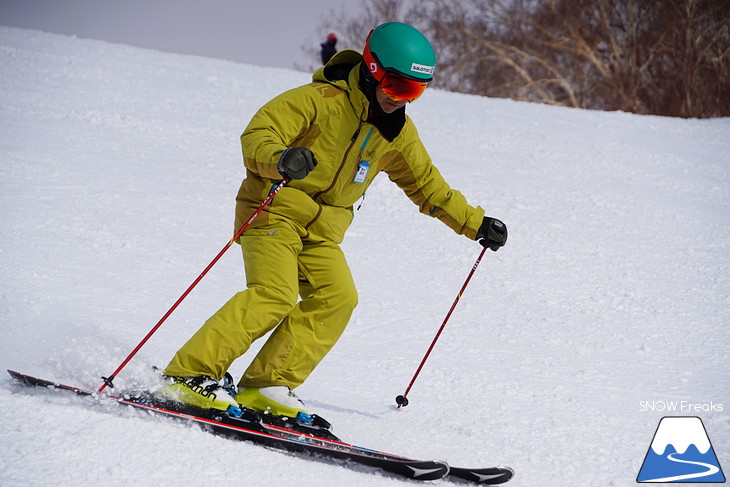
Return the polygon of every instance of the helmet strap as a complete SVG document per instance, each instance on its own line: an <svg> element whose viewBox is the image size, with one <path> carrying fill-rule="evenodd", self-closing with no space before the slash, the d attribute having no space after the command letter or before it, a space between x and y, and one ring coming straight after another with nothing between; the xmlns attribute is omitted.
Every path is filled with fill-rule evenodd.
<svg viewBox="0 0 730 487"><path fill-rule="evenodd" d="M378 83L372 75L364 62L360 64L360 75L359 86L361 90L365 95L370 105L371 110L378 116L383 117L389 115L383 111L378 101L375 93L375 89Z"/></svg>

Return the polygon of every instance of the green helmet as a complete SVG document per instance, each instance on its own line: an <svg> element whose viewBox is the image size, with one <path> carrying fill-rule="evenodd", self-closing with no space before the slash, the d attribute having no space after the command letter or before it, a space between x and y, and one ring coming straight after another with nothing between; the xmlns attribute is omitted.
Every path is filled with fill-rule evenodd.
<svg viewBox="0 0 730 487"><path fill-rule="evenodd" d="M436 56L430 43L422 33L413 26L398 22L388 22L381 25L372 30L368 36L363 53L364 62L370 72L376 80L380 81L387 71L417 81L428 82L432 80L436 62Z"/></svg>

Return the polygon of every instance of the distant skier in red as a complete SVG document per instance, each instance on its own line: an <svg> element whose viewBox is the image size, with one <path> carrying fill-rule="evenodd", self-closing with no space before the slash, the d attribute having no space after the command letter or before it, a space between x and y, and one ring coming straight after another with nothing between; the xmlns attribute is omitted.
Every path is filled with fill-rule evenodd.
<svg viewBox="0 0 730 487"><path fill-rule="evenodd" d="M333 33L329 33L325 42L321 43L321 58L323 66L329 62L329 61L337 51L336 47L337 40L337 36Z"/></svg>

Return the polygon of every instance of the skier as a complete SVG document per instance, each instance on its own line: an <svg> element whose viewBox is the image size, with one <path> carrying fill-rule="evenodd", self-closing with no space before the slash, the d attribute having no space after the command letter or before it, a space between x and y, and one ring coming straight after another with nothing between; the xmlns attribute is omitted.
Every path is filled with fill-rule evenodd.
<svg viewBox="0 0 730 487"><path fill-rule="evenodd" d="M485 216L483 208L470 206L462 194L450 188L432 162L410 118L405 113L406 104L420 97L433 77L436 56L428 40L414 26L390 21L374 28L367 37L362 55L354 50L342 50L313 74L313 82L278 95L258 110L241 136L246 176L237 195L236 225L238 229L283 178L292 178L238 240L242 248L247 289L234 295L184 344L164 370L169 382L162 390L162 395L193 406L223 410L239 404L254 410L308 421L311 417L293 390L308 377L341 335L359 298L340 243L353 218L353 207L382 170L425 214L439 219L454 231L495 251L507 242L507 227L498 219ZM233 361L246 352L254 340L273 332L241 378L237 389L220 383Z"/></svg>
<svg viewBox="0 0 730 487"><path fill-rule="evenodd" d="M337 51L335 46L337 42L337 36L333 33L329 33L325 42L321 43L321 51L320 51L322 63L324 65L328 63L329 61Z"/></svg>

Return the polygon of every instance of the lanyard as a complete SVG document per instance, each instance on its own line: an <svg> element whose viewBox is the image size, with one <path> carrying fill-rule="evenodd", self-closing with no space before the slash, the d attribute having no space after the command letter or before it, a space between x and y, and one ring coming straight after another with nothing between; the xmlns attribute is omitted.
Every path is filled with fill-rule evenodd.
<svg viewBox="0 0 730 487"><path fill-rule="evenodd" d="M367 161L360 161L358 165L357 171L353 180L354 183L361 184L365 182L367 174L370 168L370 163ZM361 146L360 151L361 156L372 133L373 126L371 126Z"/></svg>

